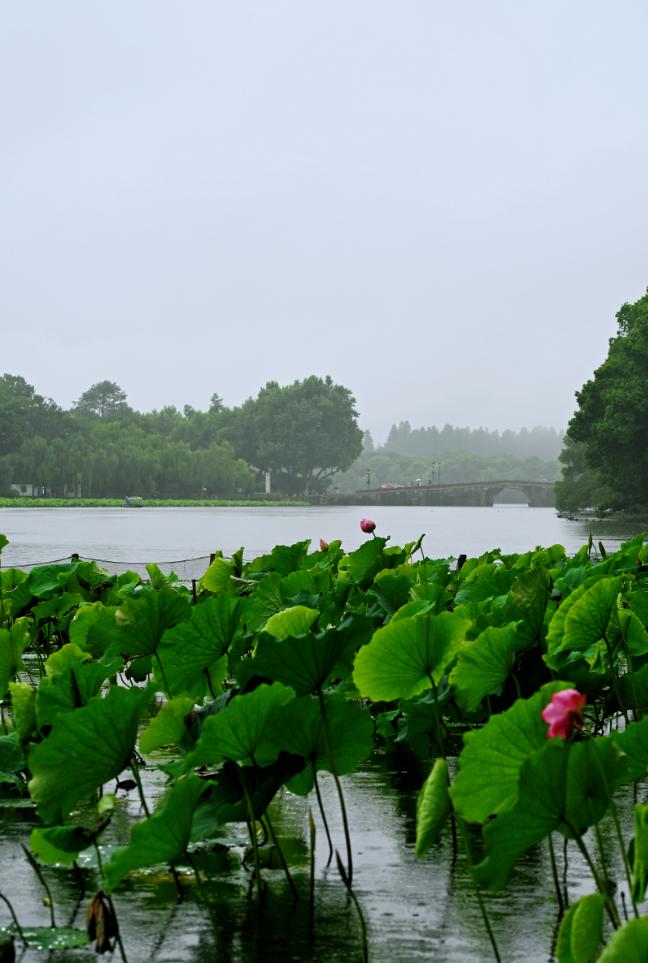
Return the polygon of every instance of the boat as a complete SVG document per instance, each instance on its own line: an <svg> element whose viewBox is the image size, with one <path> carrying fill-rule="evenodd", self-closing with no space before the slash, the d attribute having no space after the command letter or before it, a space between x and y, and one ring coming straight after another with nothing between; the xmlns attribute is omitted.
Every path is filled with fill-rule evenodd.
<svg viewBox="0 0 648 963"><path fill-rule="evenodd" d="M124 507L139 508L143 507L143 501L142 497L138 496L124 496Z"/></svg>

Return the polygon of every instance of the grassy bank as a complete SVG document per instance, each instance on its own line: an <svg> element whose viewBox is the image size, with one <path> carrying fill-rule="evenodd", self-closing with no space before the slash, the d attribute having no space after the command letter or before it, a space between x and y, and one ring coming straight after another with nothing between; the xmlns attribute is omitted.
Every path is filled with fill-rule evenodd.
<svg viewBox="0 0 648 963"><path fill-rule="evenodd" d="M293 507L308 506L308 502L296 500L228 499L146 499L142 507L146 508L157 507L257 507L280 506ZM64 507L124 507L124 499L114 498L39 498L19 497L17 498L0 498L0 508L41 508Z"/></svg>

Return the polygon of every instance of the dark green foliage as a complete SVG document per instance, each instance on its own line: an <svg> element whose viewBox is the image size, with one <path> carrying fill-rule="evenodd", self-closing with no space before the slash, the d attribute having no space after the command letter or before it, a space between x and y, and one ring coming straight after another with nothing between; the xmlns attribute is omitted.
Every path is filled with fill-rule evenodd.
<svg viewBox="0 0 648 963"><path fill-rule="evenodd" d="M580 498L592 498L602 487L608 491L604 498L611 507L622 508L645 505L647 501L645 480L648 472L648 391L648 293L633 304L624 304L617 314L618 334L611 339L607 358L577 394L578 408L569 424L568 435L570 442L581 445L586 467L596 473L592 478L592 487L586 472L579 473L575 456L565 455L565 479L560 496L565 505L572 504Z"/></svg>

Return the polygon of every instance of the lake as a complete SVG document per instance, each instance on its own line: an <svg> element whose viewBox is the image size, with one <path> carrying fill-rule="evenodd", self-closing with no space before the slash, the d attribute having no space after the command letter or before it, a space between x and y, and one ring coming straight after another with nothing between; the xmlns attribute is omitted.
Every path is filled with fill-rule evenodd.
<svg viewBox="0 0 648 963"><path fill-rule="evenodd" d="M392 544L403 544L425 533L424 550L429 557L475 555L498 546L506 552L522 552L539 545L563 544L569 553L575 552L591 534L612 550L639 528L624 521L574 521L558 517L553 508L528 508L523 505L497 505L493 507L378 507L336 506L233 508L84 508L0 509L0 530L11 540L2 557L3 564L28 566L70 556L73 552L110 563L109 568L140 567L150 561L174 566L183 579L201 575L212 552L221 549L227 556L244 545L246 559L268 552L276 544L290 544L307 538L318 548L320 536L328 540L341 539L346 550L354 549L366 539L359 527L359 519L368 515L377 523L377 534L391 536Z"/></svg>

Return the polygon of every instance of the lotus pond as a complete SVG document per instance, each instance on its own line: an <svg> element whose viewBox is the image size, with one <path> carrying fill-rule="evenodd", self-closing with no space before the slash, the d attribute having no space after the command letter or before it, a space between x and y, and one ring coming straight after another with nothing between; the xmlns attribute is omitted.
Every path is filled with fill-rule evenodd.
<svg viewBox="0 0 648 963"><path fill-rule="evenodd" d="M192 590L150 564L147 579L131 571L113 575L85 561L0 571L0 960L91 959L99 952L131 960L476 960L643 961L648 959L648 804L648 548L640 535L609 556L589 543L571 557L558 545L515 555L494 550L476 558L428 559L419 541L399 547L369 531L365 543L348 554L337 541L311 552L309 541L278 547L252 561L218 555Z"/></svg>

